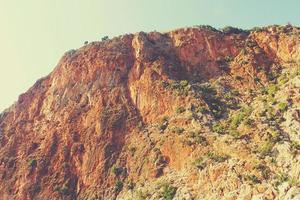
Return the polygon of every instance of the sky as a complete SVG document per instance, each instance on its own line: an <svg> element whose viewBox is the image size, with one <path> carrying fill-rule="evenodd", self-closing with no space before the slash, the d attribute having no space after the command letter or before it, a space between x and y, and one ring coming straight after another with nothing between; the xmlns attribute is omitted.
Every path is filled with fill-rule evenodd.
<svg viewBox="0 0 300 200"><path fill-rule="evenodd" d="M178 28L199 25L209 25L219 28L229 25L246 29L257 26L262 26L274 24L285 24L290 23L296 26L300 26L300 0L294 0L170 0L0 0L0 112L14 103L20 94L25 92L40 78L50 73L56 65L65 51L78 48L83 45L84 41L98 41L104 36L112 37L128 33L134 33L140 31L166 31Z"/></svg>

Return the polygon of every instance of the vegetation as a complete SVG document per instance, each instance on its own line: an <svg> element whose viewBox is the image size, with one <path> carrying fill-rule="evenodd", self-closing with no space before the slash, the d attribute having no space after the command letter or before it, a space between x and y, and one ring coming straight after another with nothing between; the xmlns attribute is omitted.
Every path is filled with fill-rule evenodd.
<svg viewBox="0 0 300 200"><path fill-rule="evenodd" d="M230 128L234 130L244 121L245 121L249 124L250 124L254 121L249 121L249 117L252 112L252 109L249 107L245 107L243 108L237 113L231 117L230 122L231 120L230 124Z"/></svg>
<svg viewBox="0 0 300 200"><path fill-rule="evenodd" d="M69 195L69 188L65 185L61 186L56 186L54 189L54 191L61 195Z"/></svg>
<svg viewBox="0 0 300 200"><path fill-rule="evenodd" d="M175 133L179 134L183 133L185 129L180 127L173 127L172 129Z"/></svg>
<svg viewBox="0 0 300 200"><path fill-rule="evenodd" d="M258 177L252 174L247 174L249 175L245 175L245 177L244 177L246 181L249 181L253 184L257 184L261 182L258 178Z"/></svg>
<svg viewBox="0 0 300 200"><path fill-rule="evenodd" d="M163 187L163 199L166 200L172 200L174 197L176 193L177 188L174 187L168 184L165 184Z"/></svg>
<svg viewBox="0 0 300 200"><path fill-rule="evenodd" d="M124 170L120 167L115 166L117 165L113 165L112 170L112 171L115 176L119 176L122 172Z"/></svg>
<svg viewBox="0 0 300 200"><path fill-rule="evenodd" d="M128 190L133 190L136 184L131 180L127 183L127 186Z"/></svg>
<svg viewBox="0 0 300 200"><path fill-rule="evenodd" d="M218 30L213 27L209 25L201 25L197 26L199 29L203 29L208 30L215 32L218 32Z"/></svg>
<svg viewBox="0 0 300 200"><path fill-rule="evenodd" d="M223 162L227 160L228 158L229 160L229 156L225 155L221 155L214 152L209 152L207 155L207 157L214 161L215 162Z"/></svg>
<svg viewBox="0 0 300 200"><path fill-rule="evenodd" d="M170 90L175 91L182 95L187 95L191 88L191 86L187 80L182 80L180 81L175 81L168 83L165 82L164 84L165 88Z"/></svg>
<svg viewBox="0 0 300 200"><path fill-rule="evenodd" d="M282 102L278 104L278 109L282 112L286 111L288 107L288 104L286 102Z"/></svg>
<svg viewBox="0 0 300 200"><path fill-rule="evenodd" d="M37 160L33 159L31 159L30 161L29 159L28 165L31 169L32 168L36 167L37 163Z"/></svg>
<svg viewBox="0 0 300 200"><path fill-rule="evenodd" d="M115 192L118 193L121 191L122 191L124 185L122 181L118 180L117 181L115 184Z"/></svg>
<svg viewBox="0 0 300 200"><path fill-rule="evenodd" d="M274 144L274 143L270 141L268 141L264 142L260 147L259 145L258 152L260 155L260 157L264 158L266 156L270 156L272 155L272 151Z"/></svg>
<svg viewBox="0 0 300 200"><path fill-rule="evenodd" d="M100 40L105 41L109 40L109 37L107 36L103 36L105 37L101 37L103 38Z"/></svg>
<svg viewBox="0 0 300 200"><path fill-rule="evenodd" d="M179 114L183 113L185 110L185 108L183 107L179 107L176 109L176 113Z"/></svg>
<svg viewBox="0 0 300 200"><path fill-rule="evenodd" d="M214 125L213 123L212 130L212 131L217 133L220 134L225 134L225 130L226 131L224 126L220 123L215 123Z"/></svg>
<svg viewBox="0 0 300 200"><path fill-rule="evenodd" d="M244 33L248 33L248 31L238 28L236 28L231 26L227 26L221 29L221 31L225 34L237 34Z"/></svg>
<svg viewBox="0 0 300 200"><path fill-rule="evenodd" d="M207 165L207 164L203 158L200 158L194 161L195 168L196 167L201 170L203 170Z"/></svg>

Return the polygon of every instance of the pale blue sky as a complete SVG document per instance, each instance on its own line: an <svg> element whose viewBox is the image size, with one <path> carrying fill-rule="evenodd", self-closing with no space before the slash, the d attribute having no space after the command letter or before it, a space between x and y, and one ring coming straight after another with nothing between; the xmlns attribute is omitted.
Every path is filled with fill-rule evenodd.
<svg viewBox="0 0 300 200"><path fill-rule="evenodd" d="M300 0L294 0L0 0L0 111L12 104L22 92L26 91L35 81L51 72L64 52L70 49L75 49L81 46L85 40L90 41L100 40L104 35L113 36L140 31L149 31L153 30L164 31L182 27L205 24L211 25L218 28L228 25L244 28L250 28L254 26L262 26L272 24L285 24L289 22L296 26L300 26Z"/></svg>

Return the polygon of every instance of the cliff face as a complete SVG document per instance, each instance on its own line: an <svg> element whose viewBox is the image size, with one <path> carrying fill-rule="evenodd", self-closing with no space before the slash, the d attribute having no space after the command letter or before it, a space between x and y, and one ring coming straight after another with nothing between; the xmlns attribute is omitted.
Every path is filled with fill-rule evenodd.
<svg viewBox="0 0 300 200"><path fill-rule="evenodd" d="M299 198L300 160L299 154L300 130L299 97L300 28L288 26L272 26L249 32L234 29L222 32L209 27L200 27L181 29L162 34L157 32L131 34L100 42L93 42L79 49L67 52L52 73L40 80L24 94L22 94L14 105L0 115L0 199L185 199L250 199L254 197L286 199Z"/></svg>

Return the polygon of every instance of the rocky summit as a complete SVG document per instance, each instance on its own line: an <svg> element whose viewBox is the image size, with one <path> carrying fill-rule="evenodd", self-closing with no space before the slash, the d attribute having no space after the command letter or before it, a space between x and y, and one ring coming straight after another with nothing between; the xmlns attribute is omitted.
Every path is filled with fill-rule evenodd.
<svg viewBox="0 0 300 200"><path fill-rule="evenodd" d="M18 101L0 115L0 200L44 200L48 199L69 200L233 200L300 200L300 28L289 25L283 26L274 25L266 27L246 30L230 27L219 30L209 26L199 26L180 29L164 33L155 32L130 34L87 44L79 49L67 52L49 75L39 80L25 93L19 96Z"/></svg>

